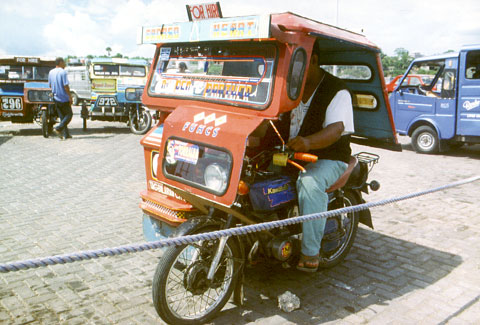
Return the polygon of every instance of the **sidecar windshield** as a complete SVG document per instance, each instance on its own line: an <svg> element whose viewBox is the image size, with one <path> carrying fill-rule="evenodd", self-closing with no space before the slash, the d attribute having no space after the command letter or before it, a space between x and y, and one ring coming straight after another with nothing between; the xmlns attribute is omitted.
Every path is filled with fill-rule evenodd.
<svg viewBox="0 0 480 325"><path fill-rule="evenodd" d="M151 82L148 88L149 94L153 96L184 98L207 101L222 102L228 104L245 106L255 108L264 108L270 100L272 90L274 67L276 55L276 47L272 44L260 44L250 43L246 44L242 43L219 43L207 45L190 44L162 46L159 51L159 56Z"/></svg>

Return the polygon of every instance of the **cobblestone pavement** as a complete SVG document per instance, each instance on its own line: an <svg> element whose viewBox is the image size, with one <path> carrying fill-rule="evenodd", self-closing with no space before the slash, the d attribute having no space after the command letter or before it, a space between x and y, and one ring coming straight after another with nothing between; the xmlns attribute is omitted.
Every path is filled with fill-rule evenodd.
<svg viewBox="0 0 480 325"><path fill-rule="evenodd" d="M366 323L381 324L472 324L480 322L480 251L479 182L398 203L372 209L375 231L361 226L355 244L346 262L333 269L312 274L303 274L294 270L260 265L246 270L246 305L241 308L229 304L212 323L217 324L317 324L321 323L350 324ZM0 122L0 263L72 252L143 242L138 193L146 187L141 137L134 135L122 123L90 122L88 131L83 133L77 107L72 126L73 140L61 141L56 138L43 139L38 125L16 125ZM148 324L161 323L151 302L151 287L154 270L161 251L150 251L141 253L23 271L0 274L0 323L131 324ZM400 138L404 149L402 153L354 145L354 151L368 150L382 157L370 176L383 185L379 191L365 197L369 202L434 187L479 174L480 146L471 146L440 155L420 155L411 150L409 138ZM289 313L279 311L276 296L288 290L301 298L301 309Z"/></svg>

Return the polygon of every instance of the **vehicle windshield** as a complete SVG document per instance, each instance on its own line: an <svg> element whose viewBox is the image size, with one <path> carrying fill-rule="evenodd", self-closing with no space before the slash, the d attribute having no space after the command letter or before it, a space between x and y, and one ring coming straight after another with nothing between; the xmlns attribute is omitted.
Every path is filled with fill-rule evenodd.
<svg viewBox="0 0 480 325"><path fill-rule="evenodd" d="M146 73L146 70L144 66L121 65L103 64L95 64L93 68L94 74L97 76L120 76L141 77L145 77Z"/></svg>
<svg viewBox="0 0 480 325"><path fill-rule="evenodd" d="M272 91L274 66L276 54L276 47L271 44L250 44L240 43L232 44L228 43L219 45L191 45L165 46L160 48L158 61L148 90L151 95L223 102L235 105L241 105L258 107L265 106L268 102Z"/></svg>
<svg viewBox="0 0 480 325"><path fill-rule="evenodd" d="M402 86L419 86L430 87L436 78L435 78L440 71L443 71L444 64L444 60L440 60L436 61L424 61L416 62L412 67L408 73L407 77L402 81Z"/></svg>
<svg viewBox="0 0 480 325"><path fill-rule="evenodd" d="M0 65L0 79L5 80L34 80L43 81L48 80L48 74L50 70L54 68L54 66L43 66L21 65Z"/></svg>

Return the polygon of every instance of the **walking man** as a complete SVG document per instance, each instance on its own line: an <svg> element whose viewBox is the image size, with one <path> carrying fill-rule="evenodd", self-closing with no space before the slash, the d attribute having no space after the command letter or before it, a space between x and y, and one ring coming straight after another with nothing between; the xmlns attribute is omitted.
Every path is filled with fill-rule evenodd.
<svg viewBox="0 0 480 325"><path fill-rule="evenodd" d="M54 96L54 100L57 112L61 122L54 128L54 132L62 139L72 138L67 127L71 120L73 115L72 108L71 109L72 99L70 94L69 83L67 73L64 69L66 65L64 59L59 56L56 60L56 68L51 70L48 77L49 86L51 89Z"/></svg>

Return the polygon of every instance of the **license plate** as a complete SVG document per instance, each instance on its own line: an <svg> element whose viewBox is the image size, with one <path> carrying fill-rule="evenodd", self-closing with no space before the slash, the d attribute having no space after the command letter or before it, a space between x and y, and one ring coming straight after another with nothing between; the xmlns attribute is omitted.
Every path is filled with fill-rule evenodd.
<svg viewBox="0 0 480 325"><path fill-rule="evenodd" d="M23 108L22 98L20 97L7 97L5 96L1 98L1 106L2 110L22 110Z"/></svg>
<svg viewBox="0 0 480 325"><path fill-rule="evenodd" d="M116 97L112 96L102 96L97 99L97 106L102 107L115 107L118 105L117 102Z"/></svg>

